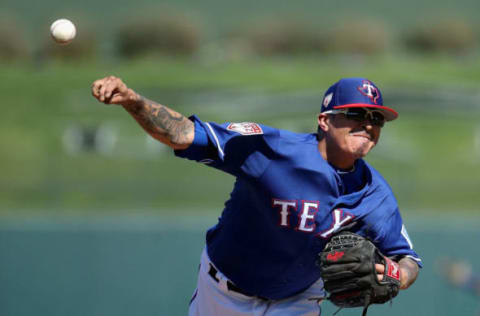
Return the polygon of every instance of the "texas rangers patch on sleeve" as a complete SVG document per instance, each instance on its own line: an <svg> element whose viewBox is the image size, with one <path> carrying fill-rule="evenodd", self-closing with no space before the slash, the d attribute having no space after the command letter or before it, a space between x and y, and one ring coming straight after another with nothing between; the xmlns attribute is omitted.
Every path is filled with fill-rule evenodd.
<svg viewBox="0 0 480 316"><path fill-rule="evenodd" d="M258 135L263 134L263 130L262 129L257 123L247 122L242 122L240 123L231 123L227 126L227 130L230 130L239 133L243 135Z"/></svg>

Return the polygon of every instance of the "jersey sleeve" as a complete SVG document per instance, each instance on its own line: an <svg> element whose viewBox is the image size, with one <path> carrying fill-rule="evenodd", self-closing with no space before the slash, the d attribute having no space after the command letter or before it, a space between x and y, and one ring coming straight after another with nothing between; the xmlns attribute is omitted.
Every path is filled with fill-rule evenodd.
<svg viewBox="0 0 480 316"><path fill-rule="evenodd" d="M275 154L275 149L278 143L279 130L259 124L246 122L242 123L229 123L219 124L211 122L203 122L196 115L189 118L194 122L195 128L195 135L193 143L186 150L176 150L175 155L179 157L185 158L196 161L226 172L236 176L241 176L260 177L268 166L269 163Z"/></svg>
<svg viewBox="0 0 480 316"><path fill-rule="evenodd" d="M417 263L421 267L423 266L422 261L414 250L413 248L413 244L404 225L399 211L397 207L390 215L390 216L383 221L380 227L376 231L377 235L375 239L375 242L383 254L389 257L393 257L397 258L408 257Z"/></svg>
<svg viewBox="0 0 480 316"><path fill-rule="evenodd" d="M398 261L400 259L404 257L408 257L417 263L421 268L423 265L421 259L414 250L413 244L408 234L400 213L397 201L390 187L384 178L373 168L370 165L366 164L371 173L371 180L365 199L366 204L370 210L364 218L364 227L366 235L371 238L374 243L383 254Z"/></svg>

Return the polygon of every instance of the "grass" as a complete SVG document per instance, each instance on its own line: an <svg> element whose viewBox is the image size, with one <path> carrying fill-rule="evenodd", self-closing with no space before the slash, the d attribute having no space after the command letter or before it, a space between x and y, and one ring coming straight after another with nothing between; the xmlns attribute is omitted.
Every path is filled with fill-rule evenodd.
<svg viewBox="0 0 480 316"><path fill-rule="evenodd" d="M425 212L457 212L474 213L480 200L476 190L480 185L479 150L474 143L479 142L478 109L466 103L465 95L474 98L480 75L480 63L473 61L456 61L443 58L397 58L387 57L378 60L316 59L291 60L281 59L257 60L232 63L221 62L213 63L166 59L104 64L86 64L3 65L0 80L3 110L0 119L0 139L2 174L0 182L0 215L17 214L43 214L47 212L82 214L142 212L149 209L160 213L183 209L207 209L217 214L233 185L233 178L214 170L175 158L166 150L147 141L145 134L122 109L99 104L90 95L89 86L96 79L109 74L119 75L132 87L148 97L170 105L187 115L197 112L204 120L223 121L254 120L274 126L302 131L313 131L322 93L333 81L346 76L366 76L383 87L385 102L393 94L401 95L395 101L401 113L401 119L385 128L382 142L368 158L390 182L404 211ZM65 131L73 126L95 127L108 125L117 137L114 149L108 154L86 151L73 156L66 152L62 142ZM450 108L439 110L431 103L415 109L415 97L424 98L425 93L455 95Z"/></svg>

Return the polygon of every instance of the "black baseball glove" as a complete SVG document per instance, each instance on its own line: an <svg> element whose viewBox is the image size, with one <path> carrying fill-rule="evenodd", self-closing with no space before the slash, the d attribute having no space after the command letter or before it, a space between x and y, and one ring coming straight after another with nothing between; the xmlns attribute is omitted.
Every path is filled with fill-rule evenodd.
<svg viewBox="0 0 480 316"><path fill-rule="evenodd" d="M328 298L332 303L341 308L346 307L364 307L362 316L365 316L368 308L370 304L382 304L393 299L398 294L400 286L400 272L398 264L385 256L378 250L372 242L361 236L350 232L342 232L333 236L319 255L317 263L320 267L325 289L330 294ZM375 266L376 262L385 266L385 271L383 279L379 282Z"/></svg>

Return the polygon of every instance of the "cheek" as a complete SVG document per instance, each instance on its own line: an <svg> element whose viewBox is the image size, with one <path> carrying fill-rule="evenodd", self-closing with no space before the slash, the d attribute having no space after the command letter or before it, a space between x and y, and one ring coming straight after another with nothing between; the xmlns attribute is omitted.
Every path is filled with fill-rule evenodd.
<svg viewBox="0 0 480 316"><path fill-rule="evenodd" d="M374 141L375 145L377 144L380 138L381 130L379 126L378 129L379 130L375 130L374 135Z"/></svg>
<svg viewBox="0 0 480 316"><path fill-rule="evenodd" d="M373 142L366 138L362 137L353 137L349 138L349 143L351 146L352 147L358 148L359 147L365 148L367 147L374 146L374 142Z"/></svg>
<svg viewBox="0 0 480 316"><path fill-rule="evenodd" d="M346 142L349 151L355 154L356 156L361 157L365 156L375 145L375 142L363 137L349 137Z"/></svg>

